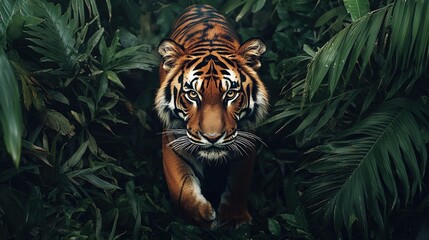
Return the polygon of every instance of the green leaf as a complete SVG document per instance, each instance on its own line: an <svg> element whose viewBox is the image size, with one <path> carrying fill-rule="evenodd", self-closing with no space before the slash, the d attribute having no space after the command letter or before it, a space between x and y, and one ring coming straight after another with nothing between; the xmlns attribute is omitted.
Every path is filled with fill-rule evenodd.
<svg viewBox="0 0 429 240"><path fill-rule="evenodd" d="M273 235L278 236L281 234L281 230L280 225L277 220L276 220L272 218L268 218L268 228Z"/></svg>
<svg viewBox="0 0 429 240"><path fill-rule="evenodd" d="M104 180L93 174L87 174L83 175L79 175L77 176L87 181L96 187L106 190L111 190L120 189L119 187L108 182Z"/></svg>
<svg viewBox="0 0 429 240"><path fill-rule="evenodd" d="M6 31L8 28L13 16L15 13L15 6L18 2L14 0L4 0L0 5L0 45L2 49L4 44L5 46L7 34L6 36Z"/></svg>
<svg viewBox="0 0 429 240"><path fill-rule="evenodd" d="M85 14L84 1L70 1L70 3L72 11L74 18L79 19L79 24L82 25L85 23Z"/></svg>
<svg viewBox="0 0 429 240"><path fill-rule="evenodd" d="M241 0L242 1L233 0L229 0L223 5L222 10L224 12L226 13L224 14L228 14L235 10L237 8L245 3L245 1Z"/></svg>
<svg viewBox="0 0 429 240"><path fill-rule="evenodd" d="M321 16L318 18L314 25L314 27L319 27L327 23L333 19L334 18L338 16L341 8L339 7L335 7L337 8L333 8L327 11Z"/></svg>
<svg viewBox="0 0 429 240"><path fill-rule="evenodd" d="M42 161L47 165L51 167L53 167L47 158L47 157L49 154L46 150L31 143L25 140L23 140L22 145L25 150L25 151L30 152L33 156Z"/></svg>
<svg viewBox="0 0 429 240"><path fill-rule="evenodd" d="M31 36L27 39L33 43L29 47L42 55L41 61L55 62L60 67L66 70L70 70L76 67L78 63L77 60L77 50L75 47L76 42L74 34L77 30L77 21L71 18L69 10L62 14L60 5L41 1L35 1L34 7L44 21L37 25L29 25L26 32Z"/></svg>
<svg viewBox="0 0 429 240"><path fill-rule="evenodd" d="M64 94L58 91L56 91L48 90L50 97L51 97L57 101L67 105L70 105L70 103L66 96Z"/></svg>
<svg viewBox="0 0 429 240"><path fill-rule="evenodd" d="M98 30L88 39L87 44L86 50L85 52L86 54L90 54L97 45L101 38L104 32L104 28L102 28Z"/></svg>
<svg viewBox="0 0 429 240"><path fill-rule="evenodd" d="M0 97L0 124L2 128L3 137L3 141L6 147L6 149L12 158L14 164L17 168L20 162L21 150L21 139L23 128L18 86L15 76L10 63L2 49L0 48Z"/></svg>
<svg viewBox="0 0 429 240"><path fill-rule="evenodd" d="M266 0L256 0L256 2L252 7L252 13L255 13L261 10L264 6L266 2Z"/></svg>
<svg viewBox="0 0 429 240"><path fill-rule="evenodd" d="M84 153L85 153L89 143L89 141L86 141L82 143L76 151L62 166L63 172L68 172L69 169L74 167L81 159Z"/></svg>
<svg viewBox="0 0 429 240"><path fill-rule="evenodd" d="M358 58L362 58L361 66L362 65L361 71L365 70L368 64L369 58L375 49L374 46L376 39L382 29L382 23L385 18L390 6L379 9L378 11L372 12L361 18L339 32L332 38L318 51L313 59L309 64L306 79L305 92L309 94L308 99L310 100L321 90L321 86L327 84L329 91L331 97L341 82L344 85L348 83L352 71L356 66ZM340 82L344 69L347 69L347 77Z"/></svg>
<svg viewBox="0 0 429 240"><path fill-rule="evenodd" d="M46 112L46 118L45 125L56 131L63 135L67 135L70 137L74 135L75 134L74 129L75 129L74 125L72 125L66 117L57 111L52 109L48 109Z"/></svg>
<svg viewBox="0 0 429 240"><path fill-rule="evenodd" d="M236 22L240 21L244 16L246 14L250 11L256 0L247 0L249 1L245 1L245 3L241 10L238 14L235 19Z"/></svg>
<svg viewBox="0 0 429 240"><path fill-rule="evenodd" d="M102 226L102 215L100 210L93 202L93 206L95 210L96 216L96 224L95 235L96 239L100 239L100 235Z"/></svg>
<svg viewBox="0 0 429 240"><path fill-rule="evenodd" d="M427 76L429 70L427 66L429 59L429 54L426 53L429 51L429 21L427 17L427 10L429 7L429 2L425 1L395 1L392 12L390 40L389 45L385 47L388 51L382 72L387 76L382 80L384 85L392 84L391 88L388 94L389 98L396 95L405 86L405 93L409 93L416 81L422 77Z"/></svg>
<svg viewBox="0 0 429 240"><path fill-rule="evenodd" d="M138 200L138 196L135 194L134 189L135 187L134 182L130 181L126 183L126 193L128 200L128 201L131 206L132 212L135 219L136 219L133 233L134 239L138 238L139 229L141 224L141 215L140 206Z"/></svg>
<svg viewBox="0 0 429 240"><path fill-rule="evenodd" d="M90 112L91 121L93 119L94 119L96 111L96 106L92 99L88 97L80 96L78 96L78 100L86 104Z"/></svg>
<svg viewBox="0 0 429 240"><path fill-rule="evenodd" d="M7 31L7 36L9 41L12 41L19 38L22 34L24 28L25 22L25 17L21 15L17 14L15 14L12 18L12 20L9 25Z"/></svg>
<svg viewBox="0 0 429 240"><path fill-rule="evenodd" d="M118 86L124 89L125 89L125 86L124 86L119 78L115 72L111 71L107 71L106 74L107 74L107 78L117 85Z"/></svg>
<svg viewBox="0 0 429 240"><path fill-rule="evenodd" d="M367 235L368 225L368 217L373 213L374 220L383 228L387 213L402 203L406 203L416 194L410 190L414 186L421 191L427 160L427 151L421 128L428 129L429 113L429 106L421 100L411 100L399 98L385 103L369 116L341 134L334 140L315 148L311 152L318 152L322 154L319 158L304 164L302 168L310 172L314 176L305 182L309 187L302 196L303 201L313 213L324 215L324 222L329 223L333 222L337 232L343 229L351 230L356 223L361 227L363 233ZM398 191L399 185L402 191Z"/></svg>
<svg viewBox="0 0 429 240"><path fill-rule="evenodd" d="M105 94L108 88L108 78L106 73L104 72L103 72L100 77L99 80L99 86L96 99L96 103L98 103L100 100Z"/></svg>
<svg viewBox="0 0 429 240"><path fill-rule="evenodd" d="M119 217L119 211L116 207L114 210L115 215L112 228L108 240L112 240L115 239L114 236L116 231L118 219Z"/></svg>
<svg viewBox="0 0 429 240"><path fill-rule="evenodd" d="M346 8L348 13L350 13L352 20L355 21L365 15L369 12L369 7L370 5L368 0L344 0L344 4Z"/></svg>

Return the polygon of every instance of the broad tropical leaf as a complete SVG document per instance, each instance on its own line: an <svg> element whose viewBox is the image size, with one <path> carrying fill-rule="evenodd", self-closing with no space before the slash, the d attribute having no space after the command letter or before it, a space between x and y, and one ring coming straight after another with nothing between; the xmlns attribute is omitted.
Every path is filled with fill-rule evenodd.
<svg viewBox="0 0 429 240"><path fill-rule="evenodd" d="M361 17L365 15L369 12L369 5L370 5L368 0L344 0L344 4L347 10L347 12L349 12L353 21L355 21Z"/></svg>
<svg viewBox="0 0 429 240"><path fill-rule="evenodd" d="M306 164L302 168L308 171L313 177L306 182L308 188L304 193L302 198L307 207L314 213L323 215L326 222L333 223L338 232L343 229L351 230L352 226L356 223L366 232L369 218L373 218L380 228L384 227L387 214L393 209L407 204L417 192L422 190L422 179L425 173L427 158L426 144L429 139L425 139L421 128L429 128L429 106L421 100L409 100L400 98L389 101L382 105L373 113L350 129L341 134L334 140L309 151L321 153L321 157Z"/></svg>
<svg viewBox="0 0 429 240"><path fill-rule="evenodd" d="M21 136L23 131L23 127L19 92L16 78L10 63L3 50L0 47L0 119L0 124L2 128L3 137L3 141L9 154L10 154L15 165L18 166L19 164L21 152Z"/></svg>

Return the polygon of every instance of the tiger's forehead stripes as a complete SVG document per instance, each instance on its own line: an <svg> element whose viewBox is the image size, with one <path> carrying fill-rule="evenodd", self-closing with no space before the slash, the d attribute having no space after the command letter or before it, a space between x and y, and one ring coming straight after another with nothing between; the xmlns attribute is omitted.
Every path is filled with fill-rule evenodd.
<svg viewBox="0 0 429 240"><path fill-rule="evenodd" d="M237 74L232 70L233 66L227 66L230 64L222 62L224 59L214 52L209 51L211 52L201 59L197 60L190 60L187 65L189 71L185 78L183 85L185 89L194 90L198 90L202 92L207 89L210 81L215 81L215 87L221 92L223 92L232 89L238 90L241 86ZM199 83L194 84L196 80Z"/></svg>

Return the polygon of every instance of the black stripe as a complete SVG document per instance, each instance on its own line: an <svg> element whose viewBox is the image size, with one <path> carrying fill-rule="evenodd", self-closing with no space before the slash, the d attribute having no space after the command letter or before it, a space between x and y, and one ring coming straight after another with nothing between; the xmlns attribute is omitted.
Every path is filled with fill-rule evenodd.
<svg viewBox="0 0 429 240"><path fill-rule="evenodd" d="M170 102L171 100L171 80L167 85L164 90L164 94L166 102Z"/></svg>
<svg viewBox="0 0 429 240"><path fill-rule="evenodd" d="M193 64L196 64L194 63L200 60L199 58L195 58L197 59L190 60L190 61L186 63L186 68L190 68Z"/></svg>
<svg viewBox="0 0 429 240"><path fill-rule="evenodd" d="M221 70L221 74L225 75L230 76L230 73L226 70Z"/></svg>
<svg viewBox="0 0 429 240"><path fill-rule="evenodd" d="M183 82L183 71L182 71L179 76L178 78L178 82L181 83Z"/></svg>

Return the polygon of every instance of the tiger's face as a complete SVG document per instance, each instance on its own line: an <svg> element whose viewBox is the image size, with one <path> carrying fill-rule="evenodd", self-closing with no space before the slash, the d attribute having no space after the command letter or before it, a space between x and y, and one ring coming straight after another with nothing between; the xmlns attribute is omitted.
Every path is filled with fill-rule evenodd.
<svg viewBox="0 0 429 240"><path fill-rule="evenodd" d="M165 40L160 44L158 51L163 58L161 86L157 93L156 100L156 109L166 128L166 133L173 133L176 138L169 145L176 151L193 155L197 158L209 160L223 160L234 154L245 155L248 149L255 147L253 142L259 138L243 130L261 121L267 113L268 101L268 94L256 71L260 66L259 58L265 51L265 44L259 39L250 39L235 52L227 52L213 48L204 49L190 53L172 40Z"/></svg>

